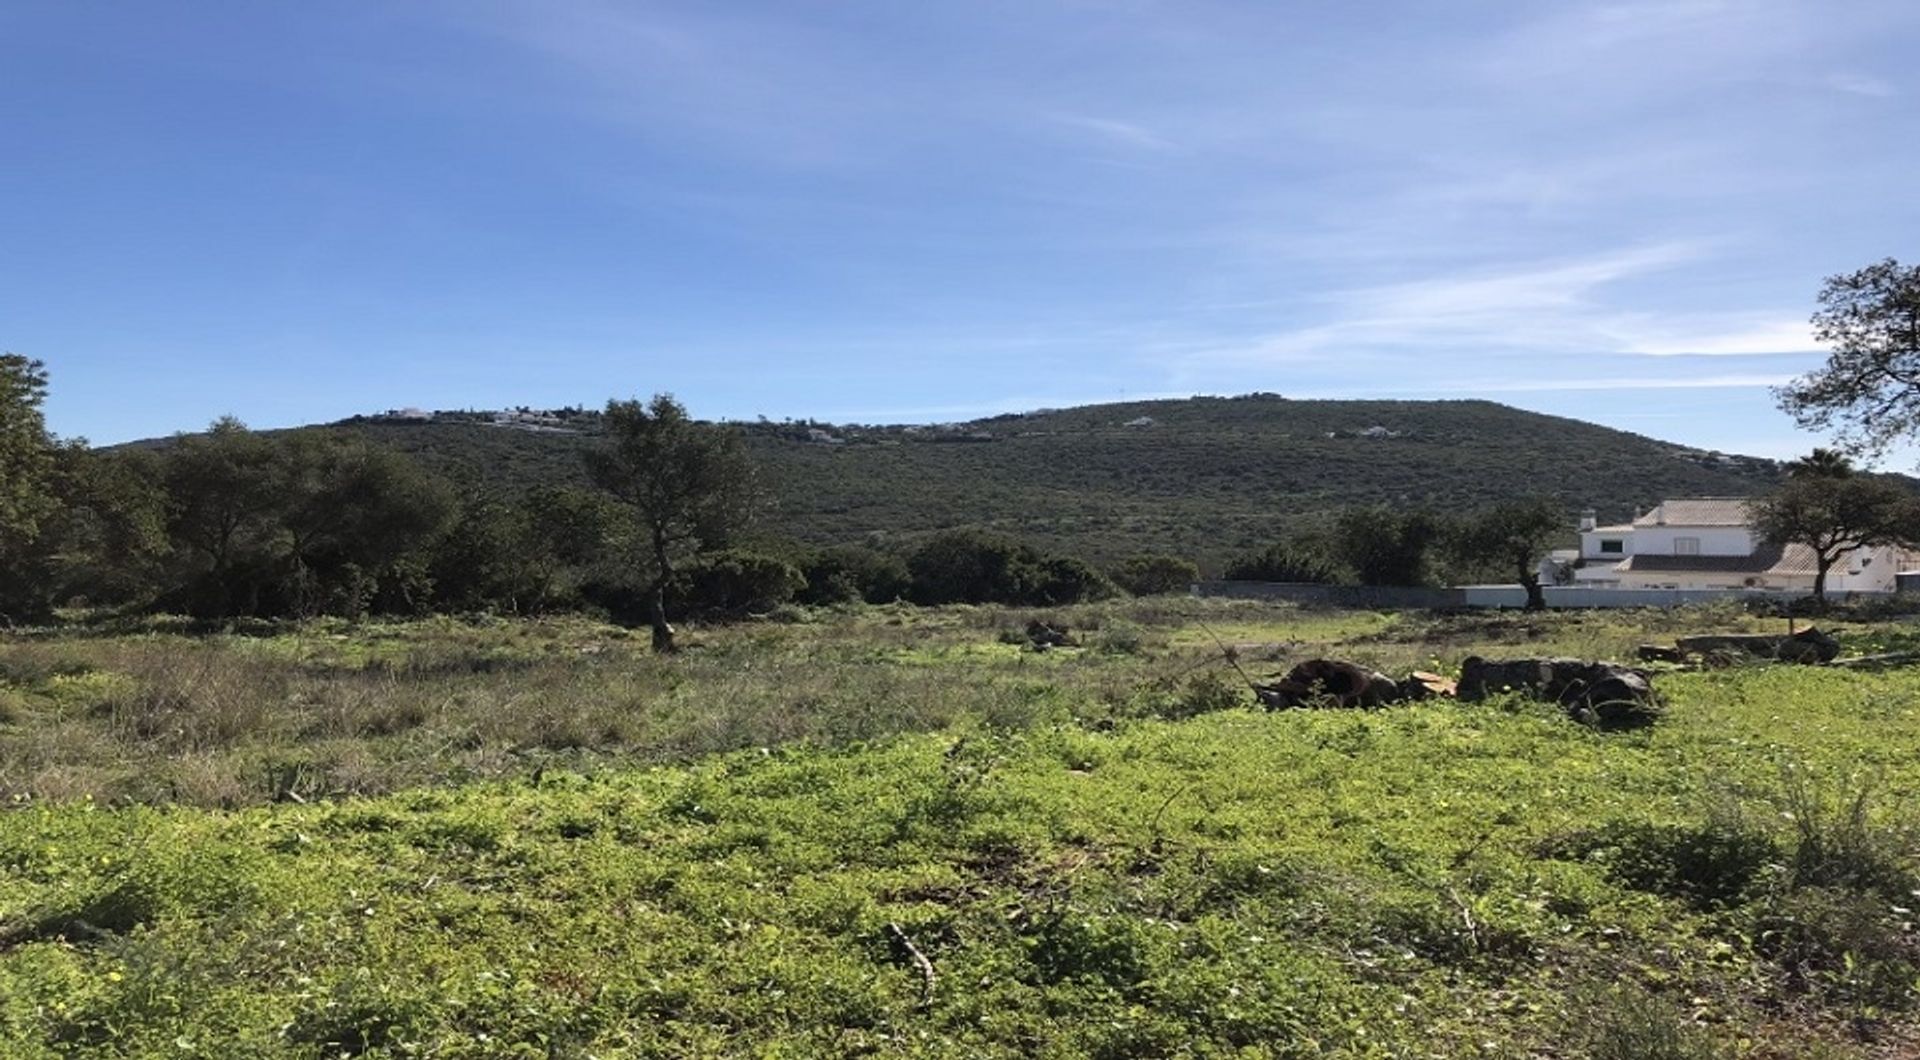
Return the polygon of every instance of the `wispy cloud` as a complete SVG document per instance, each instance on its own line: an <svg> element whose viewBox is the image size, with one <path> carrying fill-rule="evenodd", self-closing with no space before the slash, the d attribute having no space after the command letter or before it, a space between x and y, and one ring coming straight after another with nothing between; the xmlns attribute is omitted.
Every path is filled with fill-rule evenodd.
<svg viewBox="0 0 1920 1060"><path fill-rule="evenodd" d="M1855 95L1873 98L1889 98L1898 94L1897 89L1891 84L1881 79L1863 74L1840 72L1829 75L1824 82L1825 86L1835 91Z"/></svg>
<svg viewBox="0 0 1920 1060"><path fill-rule="evenodd" d="M1720 322L1648 321L1638 326L1628 323L1616 329L1621 339L1620 352L1653 356L1703 355L1708 356L1757 356L1788 353L1818 352L1823 348L1814 340L1808 323L1793 319L1743 323L1738 317Z"/></svg>
<svg viewBox="0 0 1920 1060"><path fill-rule="evenodd" d="M450 9L463 26L504 41L544 61L551 80L541 88L555 110L632 130L648 137L682 141L762 162L803 166L835 165L883 142L869 130L902 101L905 92L874 92L874 57L812 24L765 11L742 15L676 4L627 5L601 0L553 5L508 1Z"/></svg>
<svg viewBox="0 0 1920 1060"><path fill-rule="evenodd" d="M1532 393L1760 388L1783 385L1794 377L1789 373L1727 373L1714 375L1687 377L1644 377L1522 380L1490 380L1441 386L1434 389L1440 392L1463 393Z"/></svg>
<svg viewBox="0 0 1920 1060"><path fill-rule="evenodd" d="M1056 113L1049 116L1054 122L1093 134L1108 142L1128 147L1160 152L1177 150L1177 145L1142 124L1114 119L1074 114Z"/></svg>
<svg viewBox="0 0 1920 1060"><path fill-rule="evenodd" d="M1612 326L1618 313L1595 300L1595 293L1608 285L1669 269L1699 258L1704 251L1698 244L1666 243L1569 260L1543 262L1468 275L1444 275L1428 279L1338 291L1322 297L1322 321L1198 353L1201 359L1258 362L1288 361L1369 350L1470 347L1481 350L1528 350L1545 353L1569 349L1612 350L1621 346Z"/></svg>

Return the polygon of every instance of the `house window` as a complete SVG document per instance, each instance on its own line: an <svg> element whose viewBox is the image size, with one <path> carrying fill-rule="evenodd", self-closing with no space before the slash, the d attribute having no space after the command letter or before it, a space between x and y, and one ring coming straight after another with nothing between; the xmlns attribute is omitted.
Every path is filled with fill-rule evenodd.
<svg viewBox="0 0 1920 1060"><path fill-rule="evenodd" d="M1599 552L1602 554L1624 554L1624 540L1614 539L1611 540L1601 540L1599 543Z"/></svg>
<svg viewBox="0 0 1920 1060"><path fill-rule="evenodd" d="M1674 543L1674 555L1695 556L1700 555L1700 539L1696 537L1676 537Z"/></svg>

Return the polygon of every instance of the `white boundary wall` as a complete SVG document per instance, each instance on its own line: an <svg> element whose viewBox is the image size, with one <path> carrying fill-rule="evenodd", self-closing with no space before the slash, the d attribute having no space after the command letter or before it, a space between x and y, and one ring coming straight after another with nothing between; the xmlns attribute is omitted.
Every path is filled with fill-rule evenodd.
<svg viewBox="0 0 1920 1060"><path fill-rule="evenodd" d="M1520 585L1476 585L1440 589L1318 585L1293 583L1209 581L1194 584L1195 596L1279 600L1306 604L1377 609L1520 608L1526 604L1526 590ZM1682 606L1730 599L1744 601L1785 601L1807 597L1808 593L1744 589L1730 590L1622 589L1548 585L1543 591L1549 609L1591 609ZM1832 602L1889 599L1896 595L1889 592L1828 592Z"/></svg>

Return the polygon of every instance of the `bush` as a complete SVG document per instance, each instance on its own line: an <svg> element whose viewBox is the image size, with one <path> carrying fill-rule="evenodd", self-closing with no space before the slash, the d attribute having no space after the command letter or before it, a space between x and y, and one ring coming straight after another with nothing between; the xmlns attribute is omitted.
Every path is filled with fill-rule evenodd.
<svg viewBox="0 0 1920 1060"><path fill-rule="evenodd" d="M1873 781L1866 779L1840 786L1835 792L1821 791L1803 769L1788 769L1785 775L1780 807L1794 828L1789 872L1791 886L1838 888L1879 895L1898 904L1908 901L1919 883L1911 867L1920 843L1911 826L1903 823L1875 823L1871 813Z"/></svg>
<svg viewBox="0 0 1920 1060"><path fill-rule="evenodd" d="M1199 568L1191 562L1169 555L1144 554L1129 557L1112 570L1111 579L1131 595L1142 596L1187 592L1193 583L1199 580Z"/></svg>
<svg viewBox="0 0 1920 1060"><path fill-rule="evenodd" d="M956 603L1024 603L1032 594L1037 578L1037 552L1003 537L976 530L960 530L941 533L927 540L907 558L911 579L909 594L914 603L929 605Z"/></svg>
<svg viewBox="0 0 1920 1060"><path fill-rule="evenodd" d="M808 584L799 569L783 560L743 550L727 550L702 556L676 574L670 595L675 608L683 613L713 616L737 616L754 613L764 613L791 600Z"/></svg>
<svg viewBox="0 0 1920 1060"><path fill-rule="evenodd" d="M1044 606L1052 606L1109 599L1119 594L1119 588L1102 573L1083 561L1066 557L1050 557L1040 562L1031 598L1019 602Z"/></svg>
<svg viewBox="0 0 1920 1060"><path fill-rule="evenodd" d="M1592 996L1578 1007L1577 1017L1585 1050L1581 1055L1597 1060L1712 1060L1722 1054L1704 1029L1687 1022L1683 1013L1672 1003L1637 989L1623 987Z"/></svg>
<svg viewBox="0 0 1920 1060"><path fill-rule="evenodd" d="M1780 858L1780 848L1770 836L1737 815L1723 814L1697 825L1654 824L1639 822L1619 822L1583 839L1586 852L1606 862L1609 873L1622 883L1637 890L1683 899L1700 908L1718 908L1743 902L1768 867Z"/></svg>
<svg viewBox="0 0 1920 1060"><path fill-rule="evenodd" d="M1333 564L1324 557L1295 545L1277 543L1259 552L1240 557L1225 568L1223 575L1227 580L1326 584L1336 580L1337 573Z"/></svg>
<svg viewBox="0 0 1920 1060"><path fill-rule="evenodd" d="M1347 509L1337 520L1335 542L1340 558L1354 573L1362 584L1374 586L1417 586L1429 584L1433 581L1429 555L1444 536L1444 525L1438 517L1426 511L1402 512L1383 507Z"/></svg>
<svg viewBox="0 0 1920 1060"><path fill-rule="evenodd" d="M913 602L927 605L999 603L1020 606L1053 606L1107 598L1117 594L1117 588L1102 573L1080 560L1064 557L1048 557L1029 546L992 533L971 529L943 532L925 541L906 561L912 578L909 595Z"/></svg>
<svg viewBox="0 0 1920 1060"><path fill-rule="evenodd" d="M1171 699L1162 713L1165 717L1176 720L1194 717L1204 714L1250 706L1253 701L1245 685L1218 673L1205 671L1187 680L1183 688Z"/></svg>
<svg viewBox="0 0 1920 1060"><path fill-rule="evenodd" d="M1920 980L1920 943L1883 900L1849 891L1814 887L1777 894L1760 910L1752 928L1753 948L1780 967L1791 989L1825 995L1873 1009L1903 1010L1914 1005L1914 984Z"/></svg>
<svg viewBox="0 0 1920 1060"><path fill-rule="evenodd" d="M807 583L797 596L799 602L811 605L823 605L861 601L876 604L891 603L907 595L911 582L911 576L906 562L897 555L862 546L837 546L811 552L799 558L798 565Z"/></svg>

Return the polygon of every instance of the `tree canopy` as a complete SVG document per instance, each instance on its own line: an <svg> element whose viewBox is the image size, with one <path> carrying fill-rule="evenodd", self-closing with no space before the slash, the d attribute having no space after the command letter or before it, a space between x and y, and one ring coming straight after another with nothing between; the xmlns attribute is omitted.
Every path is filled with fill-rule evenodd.
<svg viewBox="0 0 1920 1060"><path fill-rule="evenodd" d="M1814 596L1823 600L1829 571L1841 558L1857 548L1897 544L1912 545L1920 535L1920 498L1892 481L1854 473L1826 462L1826 473L1792 473L1778 490L1757 500L1752 507L1753 524L1762 539L1775 544L1802 544L1812 549L1816 558Z"/></svg>
<svg viewBox="0 0 1920 1060"><path fill-rule="evenodd" d="M1820 308L1811 316L1815 338L1831 347L1824 366L1776 390L1776 400L1804 428L1835 431L1844 447L1860 453L1879 453L1903 439L1920 436L1920 266L1905 266L1891 257L1857 271L1828 277L1818 296Z"/></svg>
<svg viewBox="0 0 1920 1060"><path fill-rule="evenodd" d="M41 362L15 354L0 354L0 619L36 617L41 608L21 579L28 552L39 538L44 523L58 506L52 487L55 450L40 408L46 392L47 377Z"/></svg>
<svg viewBox="0 0 1920 1060"><path fill-rule="evenodd" d="M1547 605L1539 577L1538 563L1555 541L1567 533L1567 521L1560 505L1544 497L1500 503L1471 513L1457 523L1448 544L1465 567L1480 563L1495 565L1518 580L1527 592L1527 609L1542 610Z"/></svg>
<svg viewBox="0 0 1920 1060"><path fill-rule="evenodd" d="M673 651L673 630L666 616L665 593L678 565L702 550L723 547L749 524L760 500L752 465L738 431L694 421L671 395L659 394L646 404L633 400L609 401L604 416L606 445L585 454L591 480L631 508L636 535L634 557L645 569L647 604L656 650Z"/></svg>

